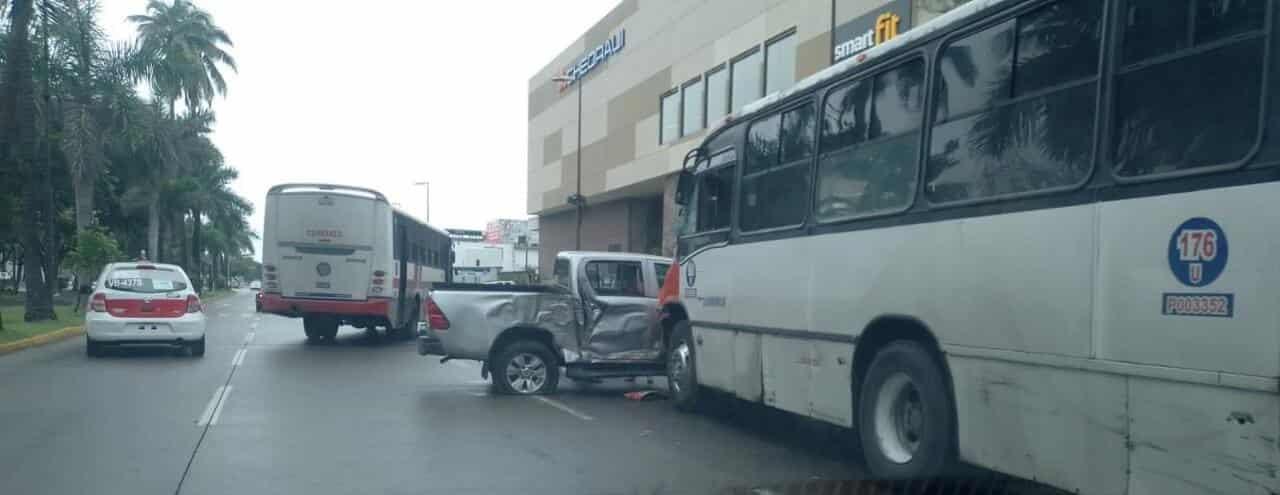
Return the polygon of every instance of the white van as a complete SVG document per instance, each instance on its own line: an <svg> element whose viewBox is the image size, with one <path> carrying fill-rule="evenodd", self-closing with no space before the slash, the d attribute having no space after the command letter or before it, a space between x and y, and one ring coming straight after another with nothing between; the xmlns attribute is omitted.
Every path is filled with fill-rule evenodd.
<svg viewBox="0 0 1280 495"><path fill-rule="evenodd" d="M450 271L445 268L452 259L451 241L445 232L433 228L393 208L382 193L369 189L325 184L282 184L269 189L266 202L263 247L263 312L302 318L308 339L332 339L342 323L365 328L381 327L408 333L414 329L431 282L447 280Z"/></svg>

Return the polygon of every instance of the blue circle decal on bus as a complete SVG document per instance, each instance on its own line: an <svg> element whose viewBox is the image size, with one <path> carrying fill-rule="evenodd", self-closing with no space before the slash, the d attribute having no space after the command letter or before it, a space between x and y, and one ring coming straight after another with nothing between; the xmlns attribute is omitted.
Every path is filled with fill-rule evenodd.
<svg viewBox="0 0 1280 495"><path fill-rule="evenodd" d="M1204 287L1214 282L1225 269L1229 253L1227 237L1219 225L1209 218L1196 217L1183 222L1174 232L1169 242L1168 257L1170 267L1177 280L1185 285L1193 287Z"/></svg>

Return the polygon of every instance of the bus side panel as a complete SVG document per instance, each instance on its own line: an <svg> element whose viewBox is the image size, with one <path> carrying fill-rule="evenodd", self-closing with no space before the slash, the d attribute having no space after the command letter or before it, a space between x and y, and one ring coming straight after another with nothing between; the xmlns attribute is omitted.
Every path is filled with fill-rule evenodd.
<svg viewBox="0 0 1280 495"><path fill-rule="evenodd" d="M1153 495L1209 492L1239 494L1279 492L1277 440L1280 435L1280 411L1274 394L1203 385L1132 378L1130 393L1132 451L1130 465L1129 493L1133 495Z"/></svg>
<svg viewBox="0 0 1280 495"><path fill-rule="evenodd" d="M733 391L733 335L732 331L711 329L699 326L699 322L718 323L729 323L730 311L726 300L738 269L729 255L733 247L713 247L698 253L682 263L681 295L690 319L697 355L695 366L700 383L728 392Z"/></svg>
<svg viewBox="0 0 1280 495"><path fill-rule="evenodd" d="M733 391L736 396L742 399L758 402L762 400L763 388L762 380L761 341L761 335L743 332L735 332L734 339L734 370Z"/></svg>
<svg viewBox="0 0 1280 495"><path fill-rule="evenodd" d="M812 374L812 368L809 364L813 353L813 343L807 340L764 335L762 339L763 379L764 402L768 405L787 411L808 416L810 412L810 397ZM828 391L835 395L839 391Z"/></svg>
<svg viewBox="0 0 1280 495"><path fill-rule="evenodd" d="M733 393L734 348L733 341L735 332L726 330L699 327L694 325L692 331L696 347L696 357L695 364L699 383L725 392Z"/></svg>
<svg viewBox="0 0 1280 495"><path fill-rule="evenodd" d="M960 457L968 462L1081 493L1098 494L1123 494L1126 483L1127 454L1126 441L1125 378L1114 375L953 356L948 361L954 380Z"/></svg>
<svg viewBox="0 0 1280 495"><path fill-rule="evenodd" d="M1097 337L1098 355L1101 359L1266 377L1280 376L1280 307L1277 303L1280 285L1280 211L1275 206L1280 193L1280 183L1274 182L1109 202L1101 204L1100 279L1096 297L1099 310ZM1224 418L1229 406L1222 405Z"/></svg>

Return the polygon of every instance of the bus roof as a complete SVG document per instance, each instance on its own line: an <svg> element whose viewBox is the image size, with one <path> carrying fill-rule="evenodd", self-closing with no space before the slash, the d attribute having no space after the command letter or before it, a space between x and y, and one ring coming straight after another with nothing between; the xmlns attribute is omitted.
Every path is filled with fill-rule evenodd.
<svg viewBox="0 0 1280 495"><path fill-rule="evenodd" d="M970 18L987 9L1011 0L972 0L910 30L890 40L844 60L799 81L790 88L772 93L745 105L741 111L726 117L725 122L747 118L760 111L793 95L802 93L829 80L845 74L858 67L894 52L918 40L924 39L955 24Z"/></svg>
<svg viewBox="0 0 1280 495"><path fill-rule="evenodd" d="M357 197L366 197L383 202L387 202L386 198L381 192L371 189L361 187L319 183L286 183L273 186L268 190L268 195L287 193L291 192L310 193L318 192L345 195Z"/></svg>
<svg viewBox="0 0 1280 495"><path fill-rule="evenodd" d="M392 209L394 214L405 218L421 225L433 231L433 232L452 240L452 238L449 233L444 230L433 226L402 209L393 206Z"/></svg>

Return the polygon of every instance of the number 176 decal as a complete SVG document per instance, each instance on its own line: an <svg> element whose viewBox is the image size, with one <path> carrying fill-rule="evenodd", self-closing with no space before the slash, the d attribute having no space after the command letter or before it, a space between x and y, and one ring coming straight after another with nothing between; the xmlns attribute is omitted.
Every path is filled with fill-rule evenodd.
<svg viewBox="0 0 1280 495"><path fill-rule="evenodd" d="M1202 287L1213 283L1225 269L1229 252L1226 235L1217 223L1208 218L1198 217L1183 222L1175 231L1169 243L1168 257L1171 271L1182 284L1193 287Z"/></svg>

